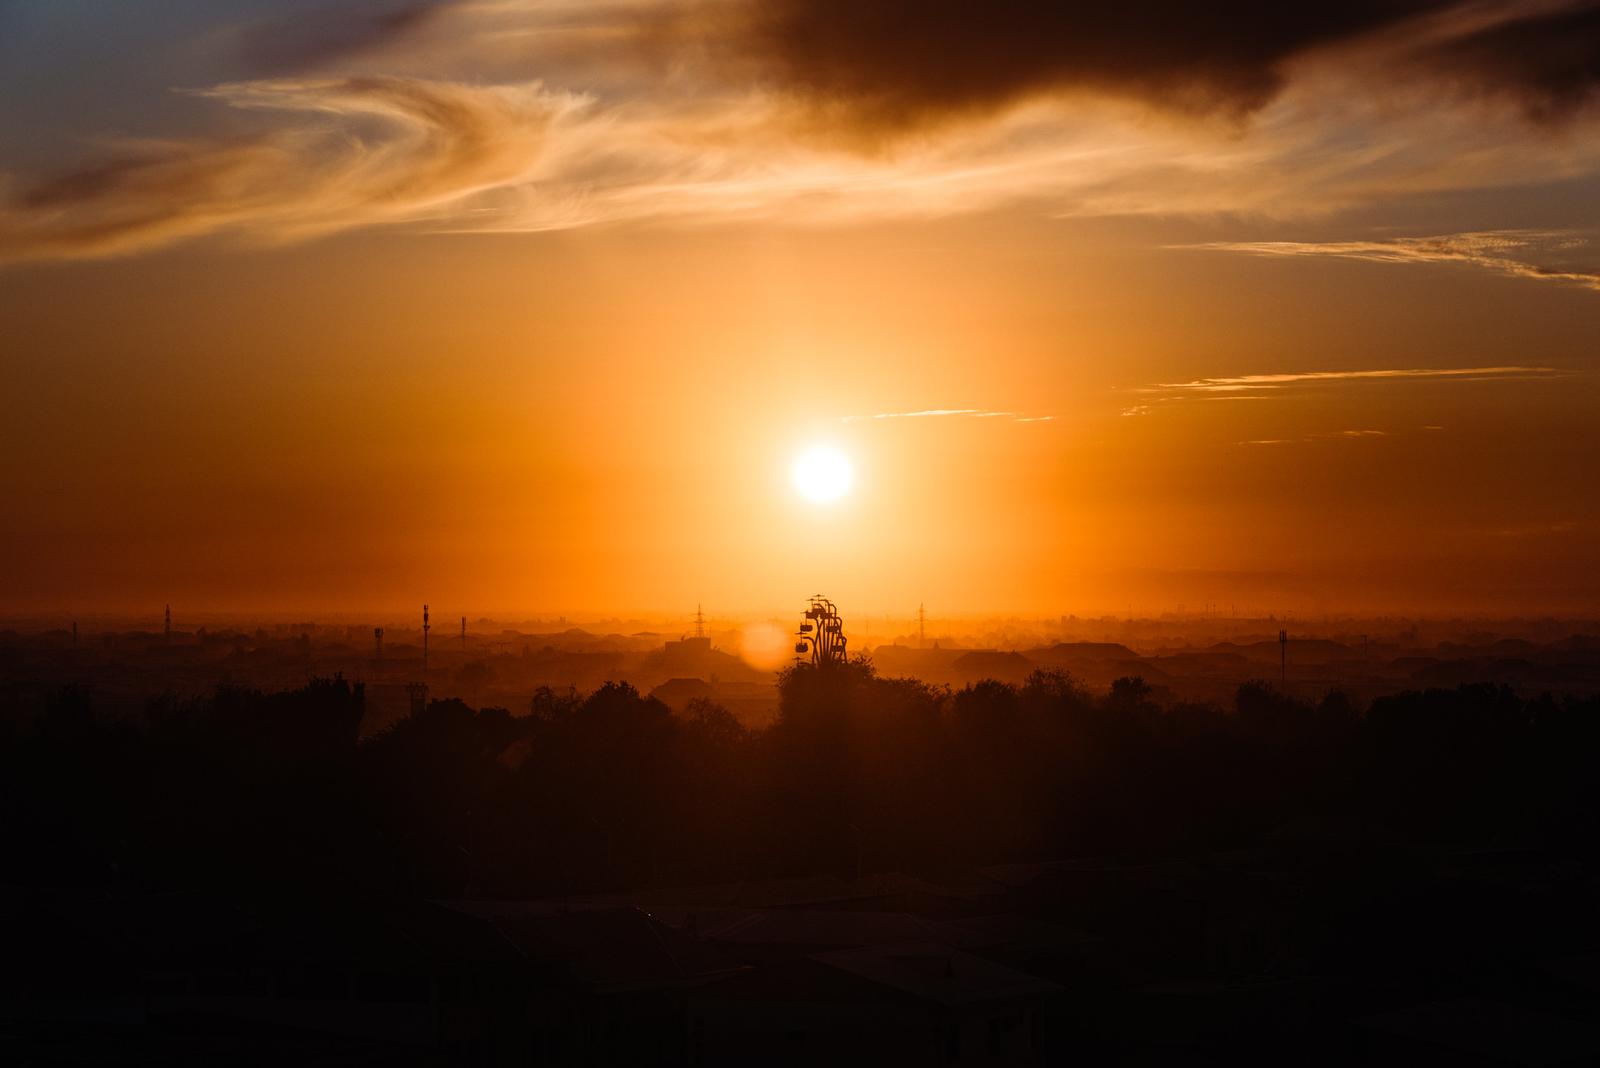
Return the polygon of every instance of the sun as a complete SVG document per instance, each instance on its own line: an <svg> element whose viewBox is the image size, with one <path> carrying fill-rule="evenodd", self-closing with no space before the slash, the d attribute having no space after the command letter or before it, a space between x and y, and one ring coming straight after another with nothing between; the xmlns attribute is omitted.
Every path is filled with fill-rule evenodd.
<svg viewBox="0 0 1600 1068"><path fill-rule="evenodd" d="M829 446L815 446L802 453L795 461L792 474L795 487L807 499L817 502L829 502L839 499L850 490L853 480L853 468L848 458L839 449Z"/></svg>

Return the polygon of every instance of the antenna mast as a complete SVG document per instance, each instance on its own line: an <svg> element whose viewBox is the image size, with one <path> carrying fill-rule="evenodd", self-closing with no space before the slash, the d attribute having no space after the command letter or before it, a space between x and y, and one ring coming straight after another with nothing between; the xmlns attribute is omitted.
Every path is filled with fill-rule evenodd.
<svg viewBox="0 0 1600 1068"><path fill-rule="evenodd" d="M428 669L428 637L430 628L429 615L429 605L425 603L423 606L423 623L422 627L423 639L423 646L422 669L424 676Z"/></svg>

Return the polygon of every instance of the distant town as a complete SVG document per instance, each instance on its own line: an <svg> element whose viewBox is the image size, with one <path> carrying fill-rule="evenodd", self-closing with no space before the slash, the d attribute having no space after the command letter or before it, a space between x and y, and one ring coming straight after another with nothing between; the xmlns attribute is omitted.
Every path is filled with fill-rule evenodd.
<svg viewBox="0 0 1600 1068"><path fill-rule="evenodd" d="M153 615L154 626L108 618L74 628L31 619L0 630L0 706L16 712L37 709L64 684L86 688L102 716L135 716L156 696L200 696L222 684L269 690L298 688L310 677L341 677L366 684L365 737L381 731L412 711L416 700L451 698L521 714L541 687L587 693L609 681L626 681L680 713L694 699L712 700L752 729L768 726L777 713L776 671L794 660L787 636L793 620L724 620L695 611L669 631L661 619L502 622L430 615L425 667L421 611L413 623L281 622L252 626ZM864 616L852 626L850 655L865 655L880 674L958 688L987 679L1021 684L1035 670L1061 671L1097 691L1121 677L1140 676L1160 701L1228 703L1242 682L1269 680L1306 699L1336 688L1359 701L1418 688L1493 681L1529 695L1549 691L1585 695L1600 692L1600 622L1571 619L1502 620L1354 619L1323 621L1169 615L1159 618L970 619L878 621L883 638L872 645L872 620Z"/></svg>

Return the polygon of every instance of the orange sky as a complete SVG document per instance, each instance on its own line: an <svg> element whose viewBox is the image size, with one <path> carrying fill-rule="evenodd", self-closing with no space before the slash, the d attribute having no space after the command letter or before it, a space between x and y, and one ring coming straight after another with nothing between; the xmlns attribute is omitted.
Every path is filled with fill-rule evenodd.
<svg viewBox="0 0 1600 1068"><path fill-rule="evenodd" d="M0 156L0 313L9 414L1 463L0 585L6 610L125 609L156 602L265 613L402 609L427 598L491 612L785 608L818 591L863 610L1094 612L1218 602L1244 609L1592 612L1600 587L1596 350L1600 307L1589 245L1597 200L1582 108L1551 130L1474 97L1435 114L1431 144L1412 144L1420 113L1389 115L1351 90L1338 115L1309 114L1306 93L1353 78L1382 48L1289 59L1294 77L1240 114L1173 117L1144 90L1030 91L884 146L817 141L781 90L703 98L654 65L617 71L552 31L547 66L511 78L500 19L549 17L559 4L450 5L394 38L326 52L271 80L237 57L236 40L271 16L182 4L180 83L210 90L129 118L115 99L158 81L160 54L94 75L66 101L8 94L0 132L57 127L60 143ZM56 61L90 65L114 19L68 4L59 18L11 16ZM805 503L788 481L793 456L816 441L838 444L856 464L854 492L832 506ZM1487 108L1520 155L1465 141ZM466 126L460 144L405 130L416 121ZM50 86L43 62L12 67L11 85ZM1353 147L1351 123L1367 145L1406 142L1408 159Z"/></svg>

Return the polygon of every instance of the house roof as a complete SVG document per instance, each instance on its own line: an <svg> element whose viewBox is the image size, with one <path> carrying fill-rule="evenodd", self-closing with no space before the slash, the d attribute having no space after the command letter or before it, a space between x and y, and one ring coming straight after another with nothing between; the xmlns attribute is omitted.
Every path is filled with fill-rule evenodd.
<svg viewBox="0 0 1600 1068"><path fill-rule="evenodd" d="M812 955L810 960L923 1001L949 1006L1053 995L1064 990L1059 986L965 952L931 942L914 942L897 945L852 949Z"/></svg>
<svg viewBox="0 0 1600 1068"><path fill-rule="evenodd" d="M1463 998L1446 1001L1437 1001L1363 1019L1362 1025L1369 1030L1509 1064L1540 1065L1591 1063L1600 1055L1600 1034L1595 1027L1544 1012L1480 998Z"/></svg>
<svg viewBox="0 0 1600 1068"><path fill-rule="evenodd" d="M828 875L661 888L523 902L461 901L451 905L481 915L504 913L552 915L569 911L638 907L654 915L675 918L689 912L733 908L762 908L825 907L899 895L918 895L976 901L983 893L993 893L994 887L981 882L959 885L936 884L911 875L889 872L852 879Z"/></svg>
<svg viewBox="0 0 1600 1068"><path fill-rule="evenodd" d="M519 951L534 962L561 964L572 979L597 991L614 991L688 985L727 975L739 967L716 948L683 935L636 908L595 909L550 915L501 907L478 911ZM455 906L472 913L473 902Z"/></svg>
<svg viewBox="0 0 1600 1068"><path fill-rule="evenodd" d="M731 945L761 945L807 947L819 949L850 948L930 940L955 947L972 948L982 942L979 936L962 928L898 912L796 909L727 909L684 918L705 940Z"/></svg>

